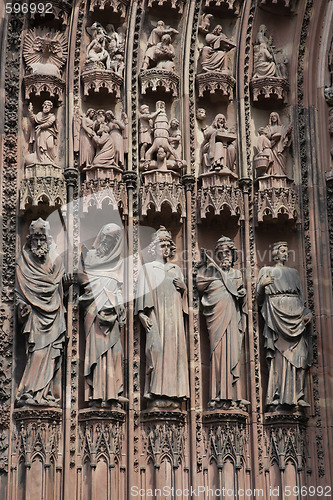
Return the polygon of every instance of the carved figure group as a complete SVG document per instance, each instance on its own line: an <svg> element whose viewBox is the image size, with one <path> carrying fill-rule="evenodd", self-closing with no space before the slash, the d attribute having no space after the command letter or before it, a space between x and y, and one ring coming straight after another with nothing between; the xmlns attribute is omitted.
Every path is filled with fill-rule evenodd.
<svg viewBox="0 0 333 500"><path fill-rule="evenodd" d="M30 125L28 140L28 152L25 156L25 162L27 166L35 164L56 166L56 150L58 131L56 117L52 110L53 110L53 103L49 100L45 100L42 106L42 110L35 115L33 111L33 106L30 102L28 109L28 114Z"/></svg>
<svg viewBox="0 0 333 500"><path fill-rule="evenodd" d="M261 25L259 29L254 47L254 67L253 78L273 77L277 77L285 79L288 77L288 73L287 69L288 59L286 55L282 49L276 49L273 45L272 37L266 37L267 29L265 25Z"/></svg>
<svg viewBox="0 0 333 500"><path fill-rule="evenodd" d="M236 166L236 146L235 148L236 135L228 129L225 116L222 114L217 114L214 119L211 125L207 127L203 130L204 136L204 141L201 147L202 155L202 167L204 172L213 170L217 171L224 170L234 171Z"/></svg>
<svg viewBox="0 0 333 500"><path fill-rule="evenodd" d="M306 325L312 320L311 312L305 307L299 273L296 269L289 268L285 264L288 259L288 244L284 242L278 242L273 245L272 255L275 262L274 266L267 266L262 268L259 274L257 285L257 297L265 323L263 334L265 341L266 355L269 372L266 403L270 409L274 409L285 406L310 406L305 400L305 377L306 371L311 364L311 339Z"/></svg>
<svg viewBox="0 0 333 500"><path fill-rule="evenodd" d="M203 72L210 72L214 71L221 72L228 72L228 65L227 52L234 48L235 44L230 40L226 36L222 31L222 25L218 25L213 29L212 33L208 33L205 38L206 43L201 52L201 66Z"/></svg>
<svg viewBox="0 0 333 500"><path fill-rule="evenodd" d="M125 153L127 153L127 116L122 112L121 119L117 119L112 111L108 111L100 110L96 111L91 108L87 110L86 115L81 118L79 150L80 152L80 167L85 170L95 168L108 168L115 166L123 169L125 164Z"/></svg>
<svg viewBox="0 0 333 500"><path fill-rule="evenodd" d="M203 313L206 320L210 343L210 408L223 406L227 408L233 407L237 404L243 405L249 403L241 396L240 377L240 368L243 340L246 327L246 291L243 285L241 272L232 267L237 258L237 251L233 241L229 238L223 236L217 242L215 250L216 263L203 249L202 253L202 260L199 264L196 280L197 287L202 296Z"/></svg>
<svg viewBox="0 0 333 500"><path fill-rule="evenodd" d="M179 33L175 29L165 25L164 21L161 20L157 22L157 26L153 29L148 39L147 48L144 56L142 68L143 71L154 67L173 72L175 67L173 61L175 57L175 51L172 43L175 37Z"/></svg>
<svg viewBox="0 0 333 500"><path fill-rule="evenodd" d="M16 299L19 321L22 327L22 331L27 340L27 360L24 372L17 391L16 400L18 406L30 405L35 406L57 406L61 396L61 375L60 370L66 330L65 315L65 309L63 303L63 290L64 268L61 257L57 254L54 241L50 235L50 227L48 222L40 218L30 224L27 239L17 263L16 272Z"/></svg>
<svg viewBox="0 0 333 500"><path fill-rule="evenodd" d="M146 378L144 396L150 400L154 400L154 405L161 407L177 407L182 399L189 397L188 363L186 341L184 325L184 313L187 313L187 300L186 287L181 270L177 265L169 261L175 253L176 247L169 232L162 225L153 236L149 251L155 257L154 261L143 265L138 277L135 309L146 332Z"/></svg>
<svg viewBox="0 0 333 500"><path fill-rule="evenodd" d="M274 175L287 176L287 161L288 149L292 141L292 125L284 126L281 122L278 112L273 112L270 114L268 126L259 128L259 136L257 145L258 153L254 160L259 172L268 175Z"/></svg>
<svg viewBox="0 0 333 500"><path fill-rule="evenodd" d="M86 341L84 366L85 386L85 400L92 405L107 405L116 402L120 403L126 400L123 395L123 353L120 336L122 327L125 323L126 313L122 296L123 274L123 259L122 255L123 237L121 228L113 222L102 227L90 251L82 245L82 283L84 291L80 298L80 303L84 310L84 325Z"/></svg>
<svg viewBox="0 0 333 500"><path fill-rule="evenodd" d="M181 154L181 132L179 126L179 120L173 119L169 122L166 112L164 101L158 101L156 104L156 112L150 113L148 105L141 105L139 118L140 122L140 159L144 164L144 169L155 169L164 170L178 168L182 167Z"/></svg>
<svg viewBox="0 0 333 500"><path fill-rule="evenodd" d="M102 69L111 70L122 77L124 67L124 55L125 37L123 29L119 28L117 32L112 24L107 25L106 30L100 23L96 22L91 26L86 29L92 39L88 45L86 51L86 64L96 64L96 66Z"/></svg>

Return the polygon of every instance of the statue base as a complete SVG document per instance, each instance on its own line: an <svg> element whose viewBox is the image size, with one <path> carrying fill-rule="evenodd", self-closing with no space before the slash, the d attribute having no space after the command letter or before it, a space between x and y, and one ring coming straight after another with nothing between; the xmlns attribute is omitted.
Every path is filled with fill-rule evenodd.
<svg viewBox="0 0 333 500"><path fill-rule="evenodd" d="M287 80L283 78L275 77L262 77L260 78L253 78L250 83L250 87L252 96L252 102L253 106L262 107L284 106L289 102L287 98L289 89L289 84Z"/></svg>
<svg viewBox="0 0 333 500"><path fill-rule="evenodd" d="M179 84L180 80L178 75L171 71L156 68L152 68L141 72L139 76L141 84L141 93L146 94L148 90L152 92L156 92L161 91L170 94L174 98L178 97L179 93Z"/></svg>
<svg viewBox="0 0 333 500"><path fill-rule="evenodd" d="M89 63L84 66L81 77L83 83L84 91L84 96L88 96L90 92L93 93L98 94L102 92L106 92L109 94L114 95L116 99L121 99L121 91L123 83L123 77L110 70L103 69L94 63Z"/></svg>
<svg viewBox="0 0 333 500"><path fill-rule="evenodd" d="M215 99L218 97L222 100L226 100L229 102L233 100L233 90L236 81L231 74L229 70L222 71L211 71L199 74L196 76L196 80L198 91L198 97L204 97L207 95L214 95Z"/></svg>

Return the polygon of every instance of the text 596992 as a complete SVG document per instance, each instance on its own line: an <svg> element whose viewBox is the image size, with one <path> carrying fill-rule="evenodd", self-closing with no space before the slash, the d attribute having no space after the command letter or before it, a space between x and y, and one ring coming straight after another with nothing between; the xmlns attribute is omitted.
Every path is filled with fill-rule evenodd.
<svg viewBox="0 0 333 500"><path fill-rule="evenodd" d="M30 13L34 14L36 13L43 14L47 14L47 13L51 14L53 11L53 7L50 2L46 3L38 2L34 3L34 2L30 3L22 2L24 3L14 2L8 2L5 4L6 14L26 14Z"/></svg>

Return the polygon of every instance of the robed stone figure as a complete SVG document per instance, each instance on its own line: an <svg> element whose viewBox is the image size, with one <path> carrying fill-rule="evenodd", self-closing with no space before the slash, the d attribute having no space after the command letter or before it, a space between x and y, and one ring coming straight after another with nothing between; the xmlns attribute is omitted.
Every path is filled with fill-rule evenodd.
<svg viewBox="0 0 333 500"><path fill-rule="evenodd" d="M311 365L311 347L310 336L306 326L312 319L311 312L305 307L299 273L296 269L289 268L285 264L288 258L288 246L286 242L278 242L273 245L272 255L276 265L263 267L260 271L257 284L257 298L265 324L263 333L265 341L266 355L269 371L268 384L266 402L270 410L283 406L310 406L305 400L304 390L306 369Z"/></svg>
<svg viewBox="0 0 333 500"><path fill-rule="evenodd" d="M150 254L156 257L154 261L143 265L139 272L136 296L136 311L146 332L146 367L145 398L154 400L154 406L170 408L178 407L182 399L189 398L188 362L184 322L184 313L187 313L187 302L186 287L180 267L168 260L175 254L176 248L169 232L162 226L154 234L149 249Z"/></svg>
<svg viewBox="0 0 333 500"><path fill-rule="evenodd" d="M40 218L30 224L27 240L18 259L16 269L16 298L18 313L18 318L27 339L27 362L16 396L18 406L35 405L56 406L61 396L61 384L60 369L66 329L63 300L63 289L62 282L64 275L63 261L56 251L54 242L51 236L49 223Z"/></svg>
<svg viewBox="0 0 333 500"><path fill-rule="evenodd" d="M85 400L92 405L100 405L104 406L127 401L123 394L123 351L121 343L121 328L125 323L125 310L122 293L123 277L123 260L122 256L123 238L122 229L116 224L110 223L103 226L98 234L91 250L82 245L83 282L84 292L80 299L81 305L84 309L84 325L86 341L84 365L85 389Z"/></svg>
<svg viewBox="0 0 333 500"><path fill-rule="evenodd" d="M233 242L230 238L222 236L217 242L215 250L216 262L208 256L206 251L202 249L202 260L199 264L196 279L197 288L202 295L201 301L209 335L210 345L210 408L218 407L229 408L249 403L242 396L240 380L240 366L243 341L246 324L246 303L245 296L246 292L243 283L241 272L232 267L237 258L237 251Z"/></svg>

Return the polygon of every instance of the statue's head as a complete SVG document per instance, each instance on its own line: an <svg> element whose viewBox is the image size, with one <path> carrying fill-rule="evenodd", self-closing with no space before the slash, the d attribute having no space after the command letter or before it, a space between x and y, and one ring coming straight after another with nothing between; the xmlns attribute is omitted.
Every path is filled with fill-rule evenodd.
<svg viewBox="0 0 333 500"><path fill-rule="evenodd" d="M157 27L161 27L164 28L165 26L165 24L163 20L159 20L157 23Z"/></svg>
<svg viewBox="0 0 333 500"><path fill-rule="evenodd" d="M161 256L166 259L174 256L176 252L176 246L172 239L171 233L163 226L159 226L161 227L154 233L152 237L152 241L148 248L148 252L153 256Z"/></svg>
<svg viewBox="0 0 333 500"><path fill-rule="evenodd" d="M213 32L211 32L215 35L218 35L222 33L223 29L222 31L222 27L221 25L217 25L213 30Z"/></svg>
<svg viewBox="0 0 333 500"><path fill-rule="evenodd" d="M170 127L173 129L178 129L180 124L178 120L178 119L175 118L171 120L170 123Z"/></svg>
<svg viewBox="0 0 333 500"><path fill-rule="evenodd" d="M52 101L48 100L46 100L43 102L42 109L44 113L48 113L53 109L53 105Z"/></svg>
<svg viewBox="0 0 333 500"><path fill-rule="evenodd" d="M110 223L103 226L99 234L94 246L96 250L96 254L100 257L104 257L108 255L118 243L121 238L122 234L122 230L116 223Z"/></svg>
<svg viewBox="0 0 333 500"><path fill-rule="evenodd" d="M170 45L171 43L171 36L168 34L164 34L161 39L161 41L163 44Z"/></svg>
<svg viewBox="0 0 333 500"><path fill-rule="evenodd" d="M237 250L232 239L223 235L216 243L215 251L215 255L216 259L222 268L230 269L234 263L237 259Z"/></svg>
<svg viewBox="0 0 333 500"><path fill-rule="evenodd" d="M164 160L166 157L166 153L165 149L161 146L160 146L157 151L157 159L162 160Z"/></svg>
<svg viewBox="0 0 333 500"><path fill-rule="evenodd" d="M272 257L274 261L286 262L288 259L288 252L289 254L288 247L288 243L284 241L274 242L272 249Z"/></svg>
<svg viewBox="0 0 333 500"><path fill-rule="evenodd" d="M31 222L29 227L27 239L27 242L33 255L40 260L44 261L49 250L50 236L50 227L49 222L40 218Z"/></svg>
<svg viewBox="0 0 333 500"><path fill-rule="evenodd" d="M281 121L278 113L277 112L273 112L270 114L269 121L269 125L281 125Z"/></svg>
<svg viewBox="0 0 333 500"><path fill-rule="evenodd" d="M220 113L216 115L214 120L213 123L213 127L218 129L221 128L226 128L226 119L225 115Z"/></svg>
<svg viewBox="0 0 333 500"><path fill-rule="evenodd" d="M196 114L196 119L200 121L205 119L206 117L206 110L203 108L198 108Z"/></svg>
<svg viewBox="0 0 333 500"><path fill-rule="evenodd" d="M140 106L139 110L141 114L145 114L149 113L149 106L144 104Z"/></svg>
<svg viewBox="0 0 333 500"><path fill-rule="evenodd" d="M93 108L89 108L86 113L86 116L92 118L94 118L96 113L94 109Z"/></svg>
<svg viewBox="0 0 333 500"><path fill-rule="evenodd" d="M262 24L261 26L260 24L259 31L260 33L265 34L267 29L266 26L267 25Z"/></svg>

